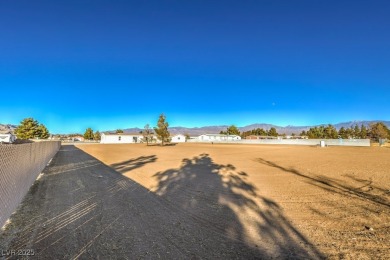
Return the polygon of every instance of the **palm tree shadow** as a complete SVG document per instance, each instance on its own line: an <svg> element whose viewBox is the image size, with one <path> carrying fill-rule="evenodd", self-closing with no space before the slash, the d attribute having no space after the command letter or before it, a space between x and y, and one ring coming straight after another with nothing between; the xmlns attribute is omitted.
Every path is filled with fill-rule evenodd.
<svg viewBox="0 0 390 260"><path fill-rule="evenodd" d="M224 165L216 164L208 154L201 154L191 159L184 159L180 168L172 169L157 173L153 176L159 182L155 188L156 194L180 211L191 220L193 225L217 234L221 237L242 245L247 252L251 252L253 258L305 258L316 259L324 257L290 222L284 215L283 211L277 203L260 195L256 187L246 180L248 174L239 171L232 165Z"/></svg>

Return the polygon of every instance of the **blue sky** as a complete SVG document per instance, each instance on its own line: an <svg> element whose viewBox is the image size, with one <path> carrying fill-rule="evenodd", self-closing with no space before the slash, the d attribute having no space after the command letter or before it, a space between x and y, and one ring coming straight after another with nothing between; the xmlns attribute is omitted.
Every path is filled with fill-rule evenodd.
<svg viewBox="0 0 390 260"><path fill-rule="evenodd" d="M165 113L171 126L197 126L231 124L242 126L253 123L271 123L279 125L307 125L355 120L390 120L390 32L390 1L334 1L308 0L228 1L101 1L97 0L37 1L4 0L0 2L0 88L2 95L0 102L0 123L18 124L24 117L33 117L47 126L52 133L84 132L87 127L102 131L120 128L142 127L147 123L155 125L160 113Z"/></svg>

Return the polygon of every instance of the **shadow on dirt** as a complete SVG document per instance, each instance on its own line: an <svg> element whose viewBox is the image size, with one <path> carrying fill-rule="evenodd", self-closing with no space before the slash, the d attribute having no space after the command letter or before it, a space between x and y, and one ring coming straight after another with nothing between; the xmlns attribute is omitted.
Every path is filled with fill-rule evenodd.
<svg viewBox="0 0 390 260"><path fill-rule="evenodd" d="M380 193L385 194L389 191L378 187L374 186L370 180L359 179L353 176L347 175L346 177L352 181L359 184L354 187L344 181L330 178L328 177L319 175L309 176L293 168L287 168L270 161L260 158L255 160L262 164L272 167L277 168L287 173L293 174L300 177L306 179L309 184L314 185L324 190L344 196L350 196L352 195L362 199L367 200L371 202L381 206L390 207L389 201L384 197L379 195L371 194L369 193L373 190Z"/></svg>
<svg viewBox="0 0 390 260"><path fill-rule="evenodd" d="M179 209L200 227L218 233L231 239L249 246L247 250L255 248L259 251L257 257L266 258L288 258L313 259L322 257L321 253L298 231L284 215L282 210L277 203L268 198L261 196L253 185L246 181L246 173L238 170L232 165L224 165L216 164L208 154L202 154L191 159L184 159L180 168L157 173L153 176L159 180L156 189L156 194L160 196Z"/></svg>
<svg viewBox="0 0 390 260"><path fill-rule="evenodd" d="M132 170L157 160L156 156L139 157L115 165L117 171L72 145L64 145L46 169L43 176L34 185L15 214L11 218L11 222L0 234L0 249L5 250L34 249L35 257L43 259L76 258L95 259L138 259L142 258L185 259L203 258L210 259L268 259L273 258L286 259L290 258L309 259L323 258L322 254L298 231L284 215L282 209L270 199L261 196L254 186L246 181L246 173L237 171L233 165L217 165L206 153L191 159L184 159L181 167L157 173L155 177L160 181L154 193L119 173Z"/></svg>
<svg viewBox="0 0 390 260"><path fill-rule="evenodd" d="M146 164L156 162L157 158L156 155L153 155L149 156L141 156L137 158L127 160L119 163L111 164L110 166L120 173L124 173L128 171L130 171L143 166Z"/></svg>

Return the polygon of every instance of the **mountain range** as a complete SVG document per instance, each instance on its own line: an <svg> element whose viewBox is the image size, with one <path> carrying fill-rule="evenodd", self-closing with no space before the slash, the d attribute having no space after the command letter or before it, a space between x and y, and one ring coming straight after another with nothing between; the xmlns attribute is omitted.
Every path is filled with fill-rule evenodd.
<svg viewBox="0 0 390 260"><path fill-rule="evenodd" d="M268 130L273 126L279 134L291 134L293 133L298 134L302 132L302 131L306 131L313 127L321 125L304 126L295 126L289 125L284 127L271 124L261 123L256 123L258 124L253 124L242 127L237 127L240 132L249 131L258 128L263 128L264 130ZM225 131L230 125L221 125L217 126L210 126L187 128L189 127L169 127L170 135L179 134L188 134L192 136L195 136L203 134L213 134L218 133L221 131ZM340 123L333 125L338 131L342 127L347 128L351 127L364 125L368 127L371 123L382 122L390 128L390 121L374 120L376 121L352 121ZM144 129L138 128L128 128L126 129L121 129L126 133L138 133ZM116 131L105 131L105 133L112 133ZM325 126L328 124L321 124Z"/></svg>
<svg viewBox="0 0 390 260"><path fill-rule="evenodd" d="M16 125L6 124L0 124L0 131L7 131L14 132L14 130L15 130L17 126Z"/></svg>
<svg viewBox="0 0 390 260"><path fill-rule="evenodd" d="M248 131L258 128L263 128L264 130L268 130L273 126L279 134L291 134L293 133L298 134L302 132L302 131L306 131L313 127L322 125L302 126L295 126L289 125L284 127L270 124L262 123L256 123L258 124L253 124L242 127L237 127L241 132ZM180 134L188 134L192 136L195 136L203 134L213 134L218 133L221 131L225 131L230 125L220 125L218 126L208 126L188 128L189 127L170 127L169 130L171 135ZM390 128L390 121L374 120L376 121L352 121L335 124L334 127L338 130L342 127L346 128L353 127L356 125L360 126L363 125L368 126L373 123L382 122ZM17 126L9 124L0 124L0 131L9 131L13 132ZM144 129L138 128L128 128L126 129L121 129L126 133L138 133ZM105 133L112 133L116 130L112 130L110 131L102 131ZM326 124L322 124L325 126Z"/></svg>

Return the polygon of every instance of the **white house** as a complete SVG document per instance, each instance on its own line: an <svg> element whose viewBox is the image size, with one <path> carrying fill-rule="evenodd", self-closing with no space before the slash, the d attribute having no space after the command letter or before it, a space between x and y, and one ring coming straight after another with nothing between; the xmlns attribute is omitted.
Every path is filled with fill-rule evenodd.
<svg viewBox="0 0 390 260"><path fill-rule="evenodd" d="M171 142L174 143L186 142L186 138L185 136L181 134L176 134L178 135L171 136Z"/></svg>
<svg viewBox="0 0 390 260"><path fill-rule="evenodd" d="M101 136L101 142L99 143L116 143L114 144L123 143L140 143L143 137L142 135L136 134L124 134L126 133L108 134L102 133Z"/></svg>
<svg viewBox="0 0 390 260"><path fill-rule="evenodd" d="M16 140L16 136L10 132L8 131L0 131L0 143L12 143Z"/></svg>
<svg viewBox="0 0 390 260"><path fill-rule="evenodd" d="M215 142L222 141L237 141L241 140L241 137L237 135L233 135L215 134L203 134L205 135L201 135L197 138L199 142L200 141L211 141L209 142L217 141Z"/></svg>

